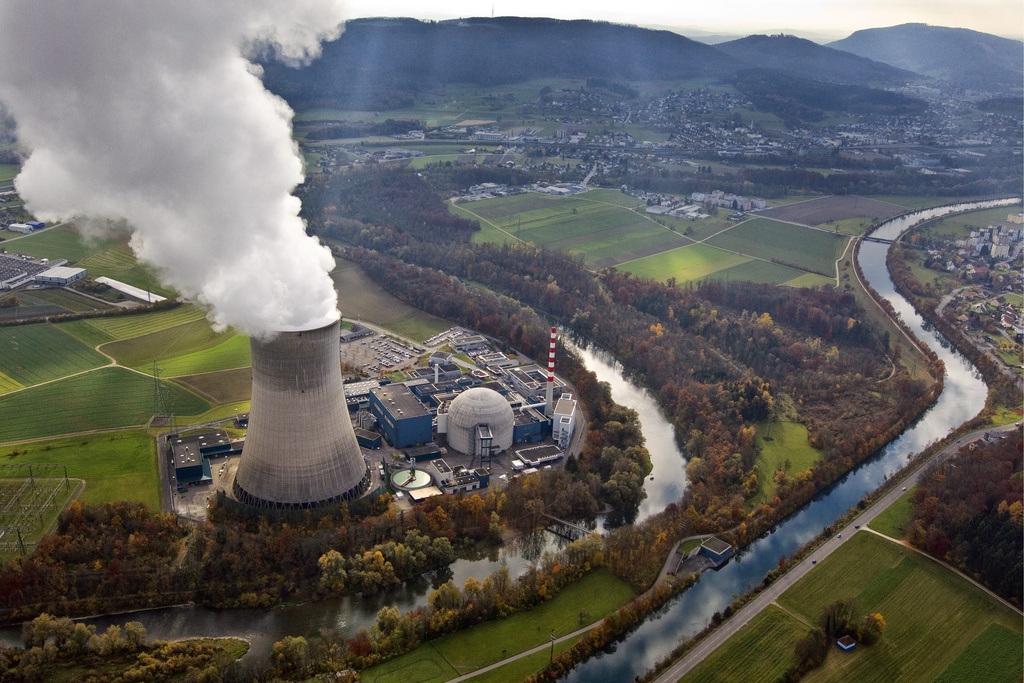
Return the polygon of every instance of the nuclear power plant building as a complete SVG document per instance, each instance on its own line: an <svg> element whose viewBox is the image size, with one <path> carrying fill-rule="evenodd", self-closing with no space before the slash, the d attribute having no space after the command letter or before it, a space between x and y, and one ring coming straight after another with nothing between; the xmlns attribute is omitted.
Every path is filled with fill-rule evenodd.
<svg viewBox="0 0 1024 683"><path fill-rule="evenodd" d="M281 332L269 340L252 339L252 396L246 440L233 486L233 494L241 502L257 507L276 509L303 509L359 497L369 486L370 474L359 447L349 415L340 368L339 339L340 319L320 328Z"/></svg>

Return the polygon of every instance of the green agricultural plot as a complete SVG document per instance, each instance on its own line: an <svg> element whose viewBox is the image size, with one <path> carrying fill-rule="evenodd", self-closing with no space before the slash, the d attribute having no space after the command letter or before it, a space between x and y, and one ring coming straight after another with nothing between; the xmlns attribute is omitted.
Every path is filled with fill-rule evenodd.
<svg viewBox="0 0 1024 683"><path fill-rule="evenodd" d="M904 528L912 517L913 509L911 498L915 489L911 488L900 497L869 524L870 528L889 537L899 540L904 538Z"/></svg>
<svg viewBox="0 0 1024 683"><path fill-rule="evenodd" d="M1022 625L1020 615L939 563L871 533L860 530L777 600L782 609L769 607L683 679L683 683L699 681L742 682L778 679L774 669L762 679L763 669L792 663L794 643L810 630L805 623L815 623L826 605L840 598L855 598L861 613L880 612L888 625L880 641L870 647L861 645L848 654L832 648L823 666L801 679L810 683L857 681L951 682L956 681L1007 683L1018 682L1022 668Z"/></svg>
<svg viewBox="0 0 1024 683"><path fill-rule="evenodd" d="M1021 672L1024 668L1020 635L1002 626L993 624L972 642L942 673L935 683L958 683L965 681L1000 683L1014 683L1021 680Z"/></svg>
<svg viewBox="0 0 1024 683"><path fill-rule="evenodd" d="M95 348L105 343L115 340L115 337L96 327L88 319L59 323L57 326L63 331L71 335L83 343L90 347Z"/></svg>
<svg viewBox="0 0 1024 683"><path fill-rule="evenodd" d="M250 366L231 370L227 370L175 377L175 382L196 393L215 405L220 405L239 402L248 402L251 398L252 375ZM244 412L249 408L233 411ZM227 415L235 414L230 411Z"/></svg>
<svg viewBox="0 0 1024 683"><path fill-rule="evenodd" d="M841 255L846 245L846 238L835 236L831 233L763 218L759 218L738 223L733 229L721 233L709 239L707 243L728 250L790 265L803 270L814 272L828 276L835 273L835 262Z"/></svg>
<svg viewBox="0 0 1024 683"><path fill-rule="evenodd" d="M215 336L220 342L213 346L169 358L159 360L157 364L162 377L175 377L242 368L251 366L250 338L230 331ZM191 346L184 343L179 346L175 344L172 350L183 350ZM152 369L143 364L137 368L146 371ZM154 334L161 335L169 331Z"/></svg>
<svg viewBox="0 0 1024 683"><path fill-rule="evenodd" d="M137 429L50 440L0 448L0 462L11 464L59 463L67 467L68 477L86 480L86 486L80 498L85 503L99 503L118 500L139 500L154 510L159 509L159 482L154 439L144 430Z"/></svg>
<svg viewBox="0 0 1024 683"><path fill-rule="evenodd" d="M4 394L23 387L24 386L12 378L1 372L0 373L0 395Z"/></svg>
<svg viewBox="0 0 1024 683"><path fill-rule="evenodd" d="M69 311L76 312L111 309L113 306L82 295L71 289L65 288L35 290L30 293L32 297L44 302L59 306Z"/></svg>
<svg viewBox="0 0 1024 683"><path fill-rule="evenodd" d="M0 328L0 372L24 386L28 386L60 378L75 373L103 366L110 362L103 355L86 346L77 339L56 326L44 323Z"/></svg>
<svg viewBox="0 0 1024 683"><path fill-rule="evenodd" d="M782 284L795 287L811 286L834 285L835 280L813 273L808 273L788 266L757 259L724 269L714 274L715 279L727 281L745 281L770 284Z"/></svg>
<svg viewBox="0 0 1024 683"><path fill-rule="evenodd" d="M549 601L529 611L504 619L486 623L438 639L388 663L361 672L362 679L368 683L405 680L446 680L500 661L503 657L546 643L551 630L563 635L581 627L580 612L586 612L591 622L601 618L634 597L634 593L628 585L604 570L597 570L567 588ZM447 669L453 671L448 678L405 678L419 670L429 675Z"/></svg>
<svg viewBox="0 0 1024 683"><path fill-rule="evenodd" d="M141 336L170 328L205 317L205 313L199 308L189 305L182 305L171 309L138 314L89 319L88 323L114 339L122 340Z"/></svg>
<svg viewBox="0 0 1024 683"><path fill-rule="evenodd" d="M115 358L122 365L149 371L154 361L161 367L166 367L164 362L182 356L192 356L179 363L180 369L186 370L180 374L192 374L190 363L196 362L194 356L196 352L214 348L223 344L236 334L232 331L214 332L206 318L200 318L176 326L106 344L102 351Z"/></svg>
<svg viewBox="0 0 1024 683"><path fill-rule="evenodd" d="M88 269L90 277L105 276L164 297L172 297L176 294L174 290L163 285L152 270L146 265L139 263L127 243L122 241L112 245L104 250L90 255L81 261L79 265Z"/></svg>
<svg viewBox="0 0 1024 683"><path fill-rule="evenodd" d="M20 171L20 166L15 164L0 164L0 181L9 181L14 179Z"/></svg>
<svg viewBox="0 0 1024 683"><path fill-rule="evenodd" d="M797 663L794 651L795 644L809 631L807 626L774 605L770 605L729 640L727 646L719 648L681 679L680 683L740 682L745 683L774 683L791 666Z"/></svg>
<svg viewBox="0 0 1024 683"><path fill-rule="evenodd" d="M822 453L809 445L806 427L801 423L780 421L757 425L757 440L760 448L756 464L760 491L751 502L755 505L773 499L775 488L774 472L782 468L789 477L808 469L821 458Z"/></svg>
<svg viewBox="0 0 1024 683"><path fill-rule="evenodd" d="M154 379L123 368L102 368L97 370L0 397L0 415L4 416L0 428L0 443L96 430L138 426L148 423L154 412ZM206 401L172 383L165 382L172 400L175 413L180 416L195 416L211 408Z"/></svg>
<svg viewBox="0 0 1024 683"><path fill-rule="evenodd" d="M636 275L663 281L673 278L679 282L697 281L714 276L720 271L750 262L750 258L702 244L696 244L621 264L620 269L628 271Z"/></svg>
<svg viewBox="0 0 1024 683"><path fill-rule="evenodd" d="M118 241L113 239L83 238L72 225L64 225L13 240L6 247L8 251L25 254L38 258L58 259L63 258L74 264L79 262L89 255L101 251Z"/></svg>
<svg viewBox="0 0 1024 683"><path fill-rule="evenodd" d="M1000 658L1020 658L1021 652L1022 625L1020 614L1000 603L944 566L866 531L855 534L838 550L779 598L779 605L813 622L828 603L844 597L856 598L861 610L881 613L888 624L880 642L870 647L859 647L851 653L832 652L823 667L804 678L807 682L871 680L932 682L994 623L1016 634L1017 646Z"/></svg>

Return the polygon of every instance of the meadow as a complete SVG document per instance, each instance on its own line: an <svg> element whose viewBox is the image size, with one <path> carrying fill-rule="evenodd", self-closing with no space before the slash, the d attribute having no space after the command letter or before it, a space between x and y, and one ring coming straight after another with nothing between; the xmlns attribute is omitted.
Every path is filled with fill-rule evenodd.
<svg viewBox="0 0 1024 683"><path fill-rule="evenodd" d="M882 534L901 541L905 535L903 530L912 517L913 509L911 501L915 488L910 488L869 524L870 528Z"/></svg>
<svg viewBox="0 0 1024 683"><path fill-rule="evenodd" d="M66 466L68 477L86 480L87 484L79 499L86 503L99 503L116 500L135 500L143 502L152 510L159 510L158 474L154 439L145 430L137 429L99 434L89 434L10 446L0 447L0 463L25 465L57 462Z"/></svg>
<svg viewBox="0 0 1024 683"><path fill-rule="evenodd" d="M99 369L9 394L0 397L0 415L4 416L0 429L0 443L75 433L146 425L154 414L155 388L153 378L122 368L112 367ZM193 416L201 414L211 408L206 401L172 383L164 383L169 389L176 416Z"/></svg>
<svg viewBox="0 0 1024 683"><path fill-rule="evenodd" d="M360 672L361 679L367 683L379 683L397 681L445 681L502 660L509 653L521 652L547 642L552 629L558 635L563 635L600 619L634 597L634 593L629 586L605 570L595 570L579 581L570 585L552 599L529 611L513 615L507 618L484 623L424 644L412 652L380 665ZM507 667L502 667L503 674L491 680L509 680ZM556 651L570 647L571 642L556 645ZM539 659L541 666L549 655L545 652ZM581 623L581 614L587 617Z"/></svg>
<svg viewBox="0 0 1024 683"><path fill-rule="evenodd" d="M970 680L974 683L1012 683L1019 680L1024 660L1020 646L1023 631L1020 613L1002 604L938 562L870 533L861 530L775 601L781 609L759 616L686 676L682 683L699 681L744 682L760 679L759 664L733 665L756 654L758 663L792 661L795 637L807 633L826 605L840 598L855 598L860 614L879 611L888 624L879 642L871 646L860 646L847 653L832 647L823 666L801 679L810 683L841 681L903 681L908 683ZM961 677L964 671L972 671L971 676Z"/></svg>
<svg viewBox="0 0 1024 683"><path fill-rule="evenodd" d="M757 425L757 441L760 446L757 462L759 491L750 502L755 507L774 498L775 484L774 475L775 471L781 469L791 476L808 469L821 458L821 452L808 445L807 428L801 423L780 421Z"/></svg>

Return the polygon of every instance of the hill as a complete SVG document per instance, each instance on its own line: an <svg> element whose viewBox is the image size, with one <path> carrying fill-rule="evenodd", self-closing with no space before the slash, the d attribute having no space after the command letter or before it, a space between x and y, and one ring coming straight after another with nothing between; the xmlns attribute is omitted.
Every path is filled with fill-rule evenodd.
<svg viewBox="0 0 1024 683"><path fill-rule="evenodd" d="M265 81L270 89L291 101L333 100L387 109L387 91L426 91L448 83L466 83L490 86L548 77L575 78L604 78L624 80L675 80L706 76L719 77L731 74L741 65L712 47L670 32L601 22L522 18L499 18L425 22L409 19L374 19L349 21L340 39L324 45L322 56L311 65L297 71L272 62L265 64Z"/></svg>
<svg viewBox="0 0 1024 683"><path fill-rule="evenodd" d="M819 45L811 41L789 35L753 35L740 39L717 44L716 48L738 61L752 68L776 70L806 79L865 85L872 83L891 85L899 85L922 78L918 74L842 50Z"/></svg>
<svg viewBox="0 0 1024 683"><path fill-rule="evenodd" d="M844 39L829 43L829 47L872 59L966 88L997 90L1020 93L1024 79L1024 46L1022 42L966 29L941 27L917 23L911 23L891 27L861 30Z"/></svg>

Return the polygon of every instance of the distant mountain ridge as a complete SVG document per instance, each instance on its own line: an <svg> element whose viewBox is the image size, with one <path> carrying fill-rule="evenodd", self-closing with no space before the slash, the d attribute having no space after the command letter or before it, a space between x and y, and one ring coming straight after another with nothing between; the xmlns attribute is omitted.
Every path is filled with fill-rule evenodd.
<svg viewBox="0 0 1024 683"><path fill-rule="evenodd" d="M922 78L919 74L843 50L819 45L809 40L789 35L752 35L741 39L716 44L714 47L752 68L771 69L829 82L842 82L866 85L872 83L895 85Z"/></svg>
<svg viewBox="0 0 1024 683"><path fill-rule="evenodd" d="M829 47L866 57L903 69L968 88L1020 91L1024 82L1024 42L966 29L941 27L918 23L910 23L891 27L861 30L844 39L828 43Z"/></svg>
<svg viewBox="0 0 1024 683"><path fill-rule="evenodd" d="M269 60L264 66L264 80L270 89L295 104L335 102L370 109L389 109L409 104L415 93L437 91L446 84L463 83L491 87L539 78L602 79L621 82L668 81L709 78L751 86L751 69L778 84L785 75L814 89L812 110L819 111L829 89L812 85L816 80L826 84L848 84L865 88L856 99L860 107L879 101L882 110L914 109L912 103L881 97L875 86L890 87L938 78L971 88L985 88L1003 94L1020 95L1024 67L1024 43L963 29L947 29L916 24L862 31L825 46L792 36L752 36L712 46L666 31L595 21L504 17L425 22L412 19L364 19L349 21L341 38L324 45L322 57L298 71ZM800 94L789 90L792 103L799 104ZM845 106L841 97L836 108Z"/></svg>

